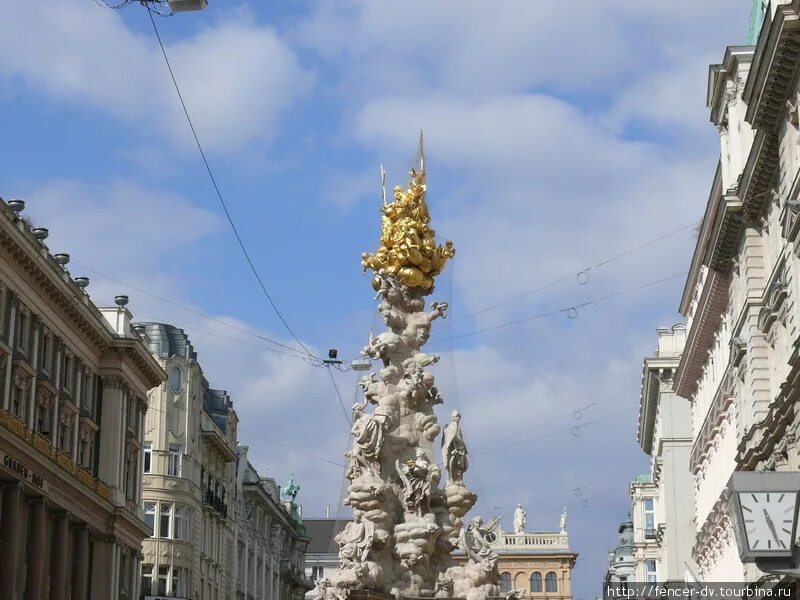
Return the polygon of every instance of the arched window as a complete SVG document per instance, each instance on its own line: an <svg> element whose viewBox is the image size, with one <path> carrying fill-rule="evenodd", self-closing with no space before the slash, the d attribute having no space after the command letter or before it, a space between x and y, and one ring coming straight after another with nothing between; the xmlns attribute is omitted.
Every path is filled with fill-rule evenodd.
<svg viewBox="0 0 800 600"><path fill-rule="evenodd" d="M510 592L512 588L512 580L511 573L507 572L503 572L501 575L500 586L501 584L501 592L504 593Z"/></svg>
<svg viewBox="0 0 800 600"><path fill-rule="evenodd" d="M548 572L545 577L545 582L546 592L558 592L557 578L556 574L553 572Z"/></svg>
<svg viewBox="0 0 800 600"><path fill-rule="evenodd" d="M540 572L534 572L530 578L530 588L531 592L542 592L542 576Z"/></svg>

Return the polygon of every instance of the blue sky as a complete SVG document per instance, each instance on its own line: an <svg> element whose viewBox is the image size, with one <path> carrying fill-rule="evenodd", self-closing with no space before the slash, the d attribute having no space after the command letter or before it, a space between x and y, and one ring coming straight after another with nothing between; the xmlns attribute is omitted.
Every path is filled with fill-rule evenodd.
<svg viewBox="0 0 800 600"><path fill-rule="evenodd" d="M345 357L355 355L376 323L369 279L361 274L360 253L375 248L379 232L379 162L387 166L389 186L406 183L420 128L425 130L430 203L437 232L455 242L458 254L432 297L451 301L452 313L434 339L488 327L623 290L687 270L694 241L690 229L594 271L586 286L571 280L470 319L458 319L701 219L719 150L704 104L708 64L722 59L725 46L744 43L750 2L609 0L473 2L219 2L206 11L157 20L175 72L224 195L260 273L293 329L317 353L335 345ZM224 322L290 343L247 269L196 152L143 8L109 11L88 0L45 0L8 4L0 25L0 196L25 198L30 218L51 230L50 249L72 253L72 275L90 275L92 299L106 305L117 293L128 293L136 317L186 326L211 385L230 390L241 419L241 438L257 467L281 481L295 473L306 516L321 516L327 503L337 512L344 470L272 442L281 442L339 462L348 442L346 424L326 373L296 359L266 351L258 339L86 272L88 268L215 316ZM574 574L577 598L595 597L617 526L628 510L626 482L648 465L635 440L641 361L655 346L655 327L673 325L683 281L678 279L583 309L574 321L561 315L436 345L443 357L436 374L447 399L439 419L458 406L473 455L467 478L481 496L477 510L510 516L518 501L526 505L532 529L555 528L562 504L569 504L571 541L581 556ZM524 439L579 424L572 411L594 402L582 422L626 411L580 430L580 437L565 431L502 450L477 454L512 433ZM355 399L355 374L335 374L347 406Z"/></svg>

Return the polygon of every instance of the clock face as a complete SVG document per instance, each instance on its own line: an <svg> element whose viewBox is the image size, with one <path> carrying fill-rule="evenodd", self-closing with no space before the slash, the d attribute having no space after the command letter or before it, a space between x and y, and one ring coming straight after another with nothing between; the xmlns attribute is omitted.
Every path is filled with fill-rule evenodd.
<svg viewBox="0 0 800 600"><path fill-rule="evenodd" d="M792 534L796 510L797 494L792 492L740 492L739 498L749 550L761 552L775 551L779 552L789 550L793 544Z"/></svg>

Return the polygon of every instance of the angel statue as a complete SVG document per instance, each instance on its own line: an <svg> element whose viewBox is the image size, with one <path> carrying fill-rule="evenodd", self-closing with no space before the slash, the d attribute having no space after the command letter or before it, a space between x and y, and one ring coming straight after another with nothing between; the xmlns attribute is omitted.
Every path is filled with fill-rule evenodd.
<svg viewBox="0 0 800 600"><path fill-rule="evenodd" d="M349 522L342 531L335 536L334 541L339 545L339 557L342 568L346 568L355 564L362 563L366 561L372 546L374 535L374 524L367 519L364 519L361 512L355 512L354 517L354 521Z"/></svg>
<svg viewBox="0 0 800 600"><path fill-rule="evenodd" d="M492 570L496 565L498 555L492 548L488 538L493 537L493 533L497 528L500 521L500 517L495 518L483 527L483 521L480 516L476 516L471 521L468 526L461 531L459 540L459 544L461 548L465 553L474 563L479 564L487 571Z"/></svg>
<svg viewBox="0 0 800 600"><path fill-rule="evenodd" d="M460 425L461 417L459 411L453 411L451 421L444 429L442 440L442 455L445 466L448 472L447 484L463 484L463 476L468 467L467 449L463 439L463 434Z"/></svg>
<svg viewBox="0 0 800 600"><path fill-rule="evenodd" d="M514 532L518 534L524 533L526 524L526 513L522 505L518 504L514 512L514 518L513 522Z"/></svg>
<svg viewBox="0 0 800 600"><path fill-rule="evenodd" d="M404 503L407 511L420 517L430 512L431 477L431 467L422 448L416 448L416 457L403 463L396 459L396 469L402 482Z"/></svg>
<svg viewBox="0 0 800 600"><path fill-rule="evenodd" d="M353 446L347 455L352 461L346 477L352 481L365 470L375 476L380 477L380 455L383 444L386 416L380 408L376 409L373 415L364 413L365 404L356 403L353 407L353 424L351 430L354 440Z"/></svg>

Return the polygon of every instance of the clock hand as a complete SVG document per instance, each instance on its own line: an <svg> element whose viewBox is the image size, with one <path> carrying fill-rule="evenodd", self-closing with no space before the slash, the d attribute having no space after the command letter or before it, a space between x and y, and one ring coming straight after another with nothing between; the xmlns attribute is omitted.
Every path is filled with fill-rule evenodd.
<svg viewBox="0 0 800 600"><path fill-rule="evenodd" d="M780 540L778 538L775 526L766 508L764 508L763 511L767 524L776 542L780 544Z"/></svg>

